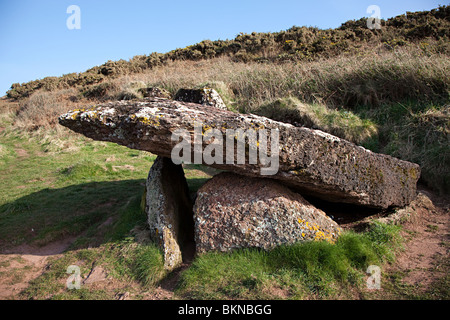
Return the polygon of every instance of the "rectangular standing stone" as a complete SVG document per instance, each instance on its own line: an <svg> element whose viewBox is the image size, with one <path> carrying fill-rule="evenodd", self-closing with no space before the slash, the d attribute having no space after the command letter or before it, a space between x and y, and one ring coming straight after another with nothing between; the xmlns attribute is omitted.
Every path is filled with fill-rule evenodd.
<svg viewBox="0 0 450 320"><path fill-rule="evenodd" d="M172 270L180 266L183 261L182 250L184 245L190 240L194 238L193 231L194 226L193 217L192 204L190 198L187 184L182 166L173 164L170 158L157 157L149 172L146 184L146 207L145 209L150 229L150 234L153 241L159 245L164 255L164 266L166 270Z"/></svg>

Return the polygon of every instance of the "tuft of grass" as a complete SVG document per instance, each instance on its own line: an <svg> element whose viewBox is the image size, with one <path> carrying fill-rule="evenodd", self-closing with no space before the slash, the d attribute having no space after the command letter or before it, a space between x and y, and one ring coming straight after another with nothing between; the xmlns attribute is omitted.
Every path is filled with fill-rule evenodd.
<svg viewBox="0 0 450 320"><path fill-rule="evenodd" d="M254 249L237 250L229 253L207 253L200 256L195 260L190 268L182 273L180 283L176 293L182 297L196 299L267 299L274 298L274 287L284 292L283 298L297 299L302 298L331 298L338 297L342 294L343 288L354 286L361 288L367 267L371 265L381 265L388 261L392 261L394 252L400 248L401 239L399 235L400 227L377 223L373 223L368 230L362 233L346 231L334 245L327 242L307 242L286 246L281 246L269 251Z"/></svg>
<svg viewBox="0 0 450 320"><path fill-rule="evenodd" d="M248 249L244 249L230 253L222 253L214 252L208 253L196 258L190 268L182 273L180 282L178 292L182 297L187 297L191 299L226 299L231 297L245 299L250 299L255 296L255 290L260 286L268 271L268 256L266 252L262 251Z"/></svg>
<svg viewBox="0 0 450 320"><path fill-rule="evenodd" d="M344 109L338 110L328 108L324 105L317 103L313 104L303 103L298 99L293 97L281 98L269 103L261 105L258 109L254 110L253 113L273 119L278 121L290 123L299 126L303 126L324 131L358 144L375 135L378 133L377 126L369 120L360 118L352 112Z"/></svg>
<svg viewBox="0 0 450 320"><path fill-rule="evenodd" d="M133 277L139 281L144 287L148 287L155 286L166 274L164 267L163 255L159 249L155 244L150 245L142 246L137 248L130 267Z"/></svg>

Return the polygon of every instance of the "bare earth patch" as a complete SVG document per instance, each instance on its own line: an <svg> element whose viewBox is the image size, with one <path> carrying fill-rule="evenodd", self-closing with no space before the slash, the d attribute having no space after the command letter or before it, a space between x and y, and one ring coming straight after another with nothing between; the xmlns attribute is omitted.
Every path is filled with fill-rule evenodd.
<svg viewBox="0 0 450 320"><path fill-rule="evenodd" d="M29 154L28 153L25 149L19 148L15 148L15 151L18 157L28 157Z"/></svg>
<svg viewBox="0 0 450 320"><path fill-rule="evenodd" d="M395 263L393 264L388 272L400 272L405 275L401 281L412 286L422 294L432 289L434 283L448 274L450 234L449 231L449 206L445 199L433 198L432 194L426 193L432 199L435 206L430 206L424 203L418 205L415 211L416 214L411 216L411 219L403 224L403 235L408 241L405 245L405 250L398 255Z"/></svg>
<svg viewBox="0 0 450 320"><path fill-rule="evenodd" d="M20 292L28 286L29 282L41 275L47 266L47 262L50 257L55 257L62 254L67 247L73 242L74 238L66 238L64 240L52 243L42 247L39 247L26 244L5 250L0 255L0 299L17 299Z"/></svg>

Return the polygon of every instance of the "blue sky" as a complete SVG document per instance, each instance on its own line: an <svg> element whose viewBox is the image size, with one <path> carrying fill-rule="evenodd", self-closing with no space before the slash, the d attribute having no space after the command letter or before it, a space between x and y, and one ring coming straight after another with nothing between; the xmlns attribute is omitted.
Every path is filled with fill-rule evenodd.
<svg viewBox="0 0 450 320"><path fill-rule="evenodd" d="M447 1L421 0L368 0L333 1L329 0L304 1L296 0L240 0L218 1L210 0L154 1L132 0L124 1L88 0L18 0L14 1L0 0L0 97L7 91L12 83L21 83L49 76L57 76L73 72L81 72L110 60L128 59L136 55L154 52L165 52L197 43L203 40L232 39L240 32L274 32L287 29L293 26L316 26L320 28L335 28L347 20L370 16L366 11L369 5L379 5L382 18L388 18L410 11L430 10ZM68 30L66 22L70 15L66 11L71 4L80 7L81 29Z"/></svg>

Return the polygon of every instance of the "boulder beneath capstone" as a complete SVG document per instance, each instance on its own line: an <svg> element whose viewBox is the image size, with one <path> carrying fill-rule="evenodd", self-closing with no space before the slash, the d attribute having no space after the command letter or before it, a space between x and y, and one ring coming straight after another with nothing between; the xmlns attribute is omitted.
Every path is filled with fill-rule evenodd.
<svg viewBox="0 0 450 320"><path fill-rule="evenodd" d="M182 166L173 164L171 159L158 156L150 170L146 181L145 208L150 229L150 235L153 241L158 244L162 251L164 256L164 267L168 270L172 270L180 266L183 261L182 251L184 246L188 244L194 238L193 233L193 221L192 204L189 195L189 191Z"/></svg>
<svg viewBox="0 0 450 320"><path fill-rule="evenodd" d="M115 142L133 149L143 150L169 158L173 156L172 150L180 144L180 136L174 138L174 133L182 131L188 135L184 141L187 145L187 149L183 150L183 157L187 155L190 161L197 163L196 157L205 165L251 177L264 176L263 170L268 166L267 161L262 161L261 154L267 153L276 165L275 170L269 177L278 180L305 195L310 195L332 202L347 203L377 208L401 207L411 202L416 196L416 185L420 175L420 166L386 155L374 153L352 143L321 131L298 127L249 114L239 114L203 105L157 98L151 98L146 100L112 102L85 109L73 110L59 117L60 124L95 140ZM255 163L246 158L244 163L238 161L238 148L231 144L231 159L227 159L230 148L225 142L229 141L229 132L235 133L239 130L247 132L253 130L260 137L266 135L266 151L261 147L265 144L254 144L245 139L245 156L255 149L260 157ZM225 141L213 150L222 152L215 152L213 163L201 156L207 153L207 148L220 141ZM213 140L205 138L212 128L216 134ZM231 135L231 142L239 138L239 135Z"/></svg>
<svg viewBox="0 0 450 320"><path fill-rule="evenodd" d="M316 208L305 200L300 194L293 192L288 188L275 180L256 178L250 178L227 172L215 176L199 189L194 207L195 235L196 249L198 253L215 250L220 251L228 251L233 249L253 247L269 249L279 245L288 244L308 240L326 240L332 242L336 240L341 231L340 226L322 211Z"/></svg>

